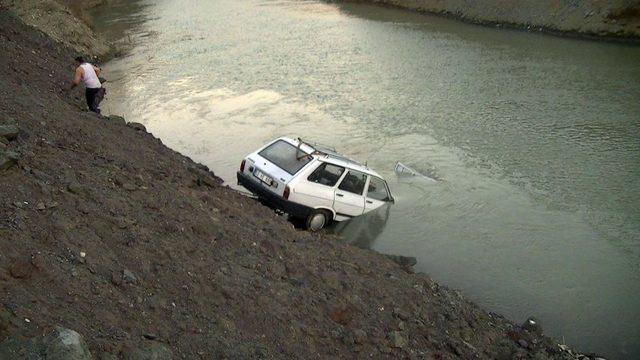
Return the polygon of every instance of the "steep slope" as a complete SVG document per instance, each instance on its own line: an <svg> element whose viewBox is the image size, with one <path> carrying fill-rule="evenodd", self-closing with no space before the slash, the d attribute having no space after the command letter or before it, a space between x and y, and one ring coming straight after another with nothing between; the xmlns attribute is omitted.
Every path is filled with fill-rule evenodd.
<svg viewBox="0 0 640 360"><path fill-rule="evenodd" d="M89 7L97 5L106 0L83 1L79 0L0 0L0 5L20 18L27 24L45 33L51 38L68 46L80 55L92 55L100 57L107 57L112 50L108 43L94 32L89 26L91 21L84 11Z"/></svg>
<svg viewBox="0 0 640 360"><path fill-rule="evenodd" d="M122 118L108 118L85 112L81 91L64 91L73 70L72 51L20 22L6 11L0 11L0 124L15 123L21 132L0 145L0 158L11 152L16 160L0 172L0 354L26 359L31 344L27 340L49 333L56 325L72 329L84 336L91 352L98 358L141 358L138 350L153 343L181 358L367 358L572 358L549 338L539 335L535 327L526 330L494 314L484 312L455 291L440 286L423 274L413 274L380 254L347 246L332 238L294 230L290 224L256 202L224 186L208 169L169 149L140 126L125 123Z"/></svg>

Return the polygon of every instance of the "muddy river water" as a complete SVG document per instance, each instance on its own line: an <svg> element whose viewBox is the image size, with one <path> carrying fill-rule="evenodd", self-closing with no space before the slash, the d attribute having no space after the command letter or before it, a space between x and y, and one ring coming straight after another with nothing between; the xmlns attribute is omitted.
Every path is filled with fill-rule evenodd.
<svg viewBox="0 0 640 360"><path fill-rule="evenodd" d="M532 314L540 320L546 333L584 351L594 351L611 358L640 358L640 48L468 25L449 20L372 6L330 4L318 1L220 0L215 1L147 0L98 9L94 25L129 48L125 55L104 65L104 74L110 80L103 110L142 123L169 146L209 166L231 186L235 186L235 172L243 156L270 139L282 135L300 136L333 145L341 152L366 162L388 179L396 200L385 224L356 221L336 229L346 240L381 252L413 256L419 260L416 268L442 283L458 289L485 308L520 322ZM392 170L397 160L437 180L415 177L397 177Z"/></svg>

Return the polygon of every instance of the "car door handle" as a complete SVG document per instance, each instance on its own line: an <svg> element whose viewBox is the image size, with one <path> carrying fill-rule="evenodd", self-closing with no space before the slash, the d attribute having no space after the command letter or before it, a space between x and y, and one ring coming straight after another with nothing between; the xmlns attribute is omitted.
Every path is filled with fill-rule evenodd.
<svg viewBox="0 0 640 360"><path fill-rule="evenodd" d="M366 203L371 204L373 204L373 202L369 200L366 200Z"/></svg>
<svg viewBox="0 0 640 360"><path fill-rule="evenodd" d="M339 193L336 193L336 196L341 197L345 196L344 195Z"/></svg>

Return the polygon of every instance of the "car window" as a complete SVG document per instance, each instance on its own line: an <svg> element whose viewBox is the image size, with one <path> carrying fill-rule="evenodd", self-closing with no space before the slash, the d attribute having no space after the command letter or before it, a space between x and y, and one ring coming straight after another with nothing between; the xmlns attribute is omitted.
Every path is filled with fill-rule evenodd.
<svg viewBox="0 0 640 360"><path fill-rule="evenodd" d="M283 140L278 140L261 151L260 150L259 155L266 159L287 172L292 175L296 174L300 169L310 162L312 157L308 154L295 146Z"/></svg>
<svg viewBox="0 0 640 360"><path fill-rule="evenodd" d="M362 195L366 181L367 175L363 173L352 170L349 171L340 184L338 188L345 191L360 195Z"/></svg>
<svg viewBox="0 0 640 360"><path fill-rule="evenodd" d="M337 183L346 168L332 164L328 163L322 163L307 179L308 181L332 187Z"/></svg>
<svg viewBox="0 0 640 360"><path fill-rule="evenodd" d="M379 178L372 176L368 188L367 197L373 199L383 201L387 201L389 198L387 189L383 180Z"/></svg>

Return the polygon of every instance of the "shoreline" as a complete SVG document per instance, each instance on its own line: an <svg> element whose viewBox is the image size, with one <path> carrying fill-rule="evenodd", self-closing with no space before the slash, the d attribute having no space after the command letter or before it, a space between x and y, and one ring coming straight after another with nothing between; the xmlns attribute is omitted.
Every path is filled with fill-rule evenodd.
<svg viewBox="0 0 640 360"><path fill-rule="evenodd" d="M622 33L603 31L571 29L563 29L558 26L541 24L532 22L524 22L496 19L488 19L481 16L466 13L465 10L441 8L437 1L428 0L416 1L394 0L328 0L329 2L338 3L346 3L365 4L413 12L421 14L449 19L469 24L491 28L515 30L533 33L539 33L563 38L614 43L625 45L640 45L640 14L635 20L639 24L632 33Z"/></svg>
<svg viewBox="0 0 640 360"><path fill-rule="evenodd" d="M209 169L172 150L140 126L117 116L104 117L85 112L81 94L62 91L70 75L70 49L1 12L0 41L10 56L0 60L0 93L6 101L0 107L0 125L13 130L1 140L0 158L8 158L0 173L2 215L0 222L0 355L15 359L27 353L48 351L58 334L80 339L77 351L104 359L141 358L150 354L167 357L351 357L404 358L421 357L466 358L527 357L577 359L579 354L547 337L536 323L517 325L499 315L486 312L460 294L402 266L385 255L343 244L326 234L317 235L293 230L291 224L256 202L224 186ZM30 73L36 81L24 85L21 74ZM18 60L37 52L40 62Z"/></svg>

